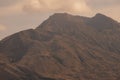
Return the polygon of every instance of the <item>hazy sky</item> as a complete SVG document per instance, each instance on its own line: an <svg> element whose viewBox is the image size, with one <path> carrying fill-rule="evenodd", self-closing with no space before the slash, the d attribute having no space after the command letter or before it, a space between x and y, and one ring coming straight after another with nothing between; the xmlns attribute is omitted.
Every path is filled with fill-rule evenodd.
<svg viewBox="0 0 120 80"><path fill-rule="evenodd" d="M19 31L31 28L35 28L36 27L44 20L54 13L59 12L65 12L77 15L85 16L89 16L89 17L93 16L97 13L102 13L113 18L114 19L120 22L120 0L0 0L0 39L4 38L4 37Z"/></svg>

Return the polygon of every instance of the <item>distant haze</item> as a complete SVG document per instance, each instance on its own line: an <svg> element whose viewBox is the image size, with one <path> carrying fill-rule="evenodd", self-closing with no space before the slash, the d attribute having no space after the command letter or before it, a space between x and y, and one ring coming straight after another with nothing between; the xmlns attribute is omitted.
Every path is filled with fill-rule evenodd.
<svg viewBox="0 0 120 80"><path fill-rule="evenodd" d="M120 0L0 0L0 39L1 39L7 36L16 32L30 28L34 28L36 27L44 20L50 15L57 12L65 12L70 13L76 15L87 16L91 17L95 15L97 13L102 13L107 15L118 21L120 21Z"/></svg>

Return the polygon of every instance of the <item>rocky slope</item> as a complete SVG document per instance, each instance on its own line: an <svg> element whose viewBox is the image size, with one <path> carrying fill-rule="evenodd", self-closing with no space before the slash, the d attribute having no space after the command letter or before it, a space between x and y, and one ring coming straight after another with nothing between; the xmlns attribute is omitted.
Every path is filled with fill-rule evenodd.
<svg viewBox="0 0 120 80"><path fill-rule="evenodd" d="M17 33L7 37L1 41L0 42L0 52L2 57L0 61L4 60L4 62L15 67L18 71L18 73L14 73L17 75L20 74L20 76L24 76L28 77L20 72L17 66L21 67L27 69L27 73L32 73L29 75L35 76L35 79L31 79L30 76L28 80L39 80L39 75L41 75L45 77L49 80L53 79L58 80L119 80L120 76L120 25L118 22L102 14L96 14L94 17L90 18L79 16L75 16L65 13L57 13L51 16L39 26L35 29L31 29L23 31ZM3 70L0 74L5 72L5 75L9 74L4 71ZM3 78L3 80L9 80L4 78ZM24 73L26 72L21 71ZM27 79L22 79L25 80Z"/></svg>

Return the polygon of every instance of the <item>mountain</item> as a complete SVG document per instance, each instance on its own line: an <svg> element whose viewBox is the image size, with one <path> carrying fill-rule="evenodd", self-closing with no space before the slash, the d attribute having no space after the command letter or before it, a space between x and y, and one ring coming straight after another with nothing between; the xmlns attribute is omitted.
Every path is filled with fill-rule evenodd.
<svg viewBox="0 0 120 80"><path fill-rule="evenodd" d="M99 13L97 14L93 17L89 18L90 17L76 16L65 13L55 13L55 14L51 16L35 29L32 29L26 30L19 32L7 37L0 41L0 52L2 64L6 64L5 71L1 71L2 70L4 70L3 67L0 71L0 72L0 77L4 77L4 78L1 79L5 80L9 80L11 79L3 79L6 78L7 77L1 76L2 75L8 75L8 76L18 80L51 80L119 80L120 76L120 26L119 22L116 21L111 18ZM24 76L25 78L20 78ZM25 69L25 71L23 70L21 69ZM8 71L6 71L7 68Z"/></svg>
<svg viewBox="0 0 120 80"><path fill-rule="evenodd" d="M22 67L21 67L14 65L2 63L0 63L0 79L3 80L56 80L54 79L41 76L33 71L32 71L29 69Z"/></svg>

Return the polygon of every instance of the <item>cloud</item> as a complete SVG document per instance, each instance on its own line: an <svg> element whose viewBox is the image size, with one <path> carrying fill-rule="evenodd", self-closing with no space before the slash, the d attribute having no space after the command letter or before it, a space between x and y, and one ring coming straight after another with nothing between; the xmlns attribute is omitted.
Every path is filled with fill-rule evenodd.
<svg viewBox="0 0 120 80"><path fill-rule="evenodd" d="M91 10L87 5L85 1L83 0L68 0L70 1L66 0L27 0L26 4L24 5L23 10L29 13L37 13L35 12L40 13L48 13L53 12L51 13L56 12L66 12L75 14L84 13L90 12Z"/></svg>
<svg viewBox="0 0 120 80"><path fill-rule="evenodd" d="M6 26L5 26L1 24L0 25L0 31L5 31L7 29Z"/></svg>
<svg viewBox="0 0 120 80"><path fill-rule="evenodd" d="M1 16L11 16L11 15L21 14L22 13L22 9L24 4L24 1L23 0L20 2L17 0L16 3L15 2L12 4L11 2L10 4L6 4L6 7L5 4L3 6L0 6L0 10L1 12L0 12L0 18ZM14 0L13 0L14 1ZM0 2L1 2L1 1ZM6 2L7 3L7 2Z"/></svg>
<svg viewBox="0 0 120 80"><path fill-rule="evenodd" d="M13 5L23 0L0 0L0 7L4 7L8 6Z"/></svg>
<svg viewBox="0 0 120 80"><path fill-rule="evenodd" d="M89 0L86 0L86 1L88 4L89 5L95 8L98 8L103 7L103 8L107 6L119 5L120 4L120 0L91 0L93 1Z"/></svg>

